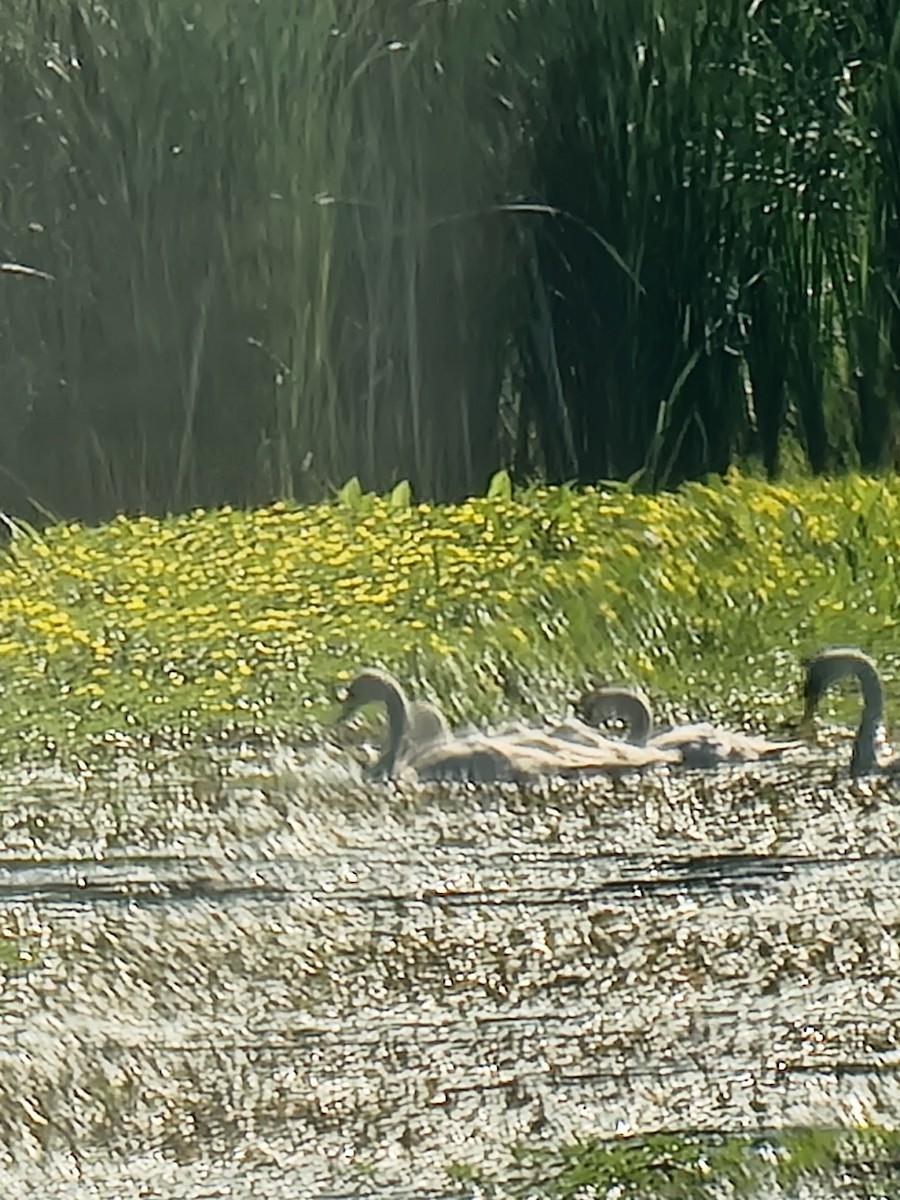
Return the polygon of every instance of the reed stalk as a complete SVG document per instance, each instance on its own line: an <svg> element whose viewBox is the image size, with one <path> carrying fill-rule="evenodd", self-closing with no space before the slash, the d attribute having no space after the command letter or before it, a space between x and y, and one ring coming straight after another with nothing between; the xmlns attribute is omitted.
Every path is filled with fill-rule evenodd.
<svg viewBox="0 0 900 1200"><path fill-rule="evenodd" d="M98 519L113 513L323 496L352 476L380 491L405 478L419 498L447 499L482 491L498 467L552 479L628 478L662 488L756 455L773 475L789 442L814 471L895 465L900 334L900 20L887 0L790 0L787 6L712 0L520 0L519 4L421 5L410 0L196 1L186 6L163 0L8 0L0 40L0 260L0 380L5 400L0 507Z"/></svg>

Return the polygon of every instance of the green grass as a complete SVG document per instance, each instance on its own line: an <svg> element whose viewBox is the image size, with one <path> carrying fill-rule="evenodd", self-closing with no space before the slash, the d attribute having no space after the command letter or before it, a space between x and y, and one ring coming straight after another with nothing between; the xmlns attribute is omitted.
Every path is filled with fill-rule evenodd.
<svg viewBox="0 0 900 1200"><path fill-rule="evenodd" d="M225 729L261 727L290 734L334 716L336 688L364 665L379 664L399 674L413 693L437 697L455 720L564 709L568 695L592 678L635 680L649 689L661 709L712 713L752 726L776 726L799 717L800 657L826 643L855 643L880 657L891 699L897 695L900 547L900 480L855 477L777 486L732 474L729 479L652 497L623 489L534 489L512 495L506 477L498 477L489 495L454 506L416 505L405 487L381 498L348 486L337 502L300 508L282 504L245 512L226 509L158 520L120 518L104 527L55 526L39 538L17 537L0 572L0 717L6 757L34 754L48 745L79 752L117 730L139 735L169 729L192 741ZM848 692L830 699L824 710L852 720L856 702Z"/></svg>
<svg viewBox="0 0 900 1200"><path fill-rule="evenodd" d="M13 938L5 936L0 936L0 971L10 970L16 966L20 960L20 955L19 946L17 940Z"/></svg>
<svg viewBox="0 0 900 1200"><path fill-rule="evenodd" d="M843 1129L817 1128L788 1129L762 1134L675 1134L663 1133L574 1145L557 1154L523 1155L531 1193L570 1199L613 1195L619 1200L696 1200L725 1196L750 1200L759 1196L793 1196L802 1185L818 1185L835 1191L812 1194L900 1197L900 1132L875 1126Z"/></svg>
<svg viewBox="0 0 900 1200"><path fill-rule="evenodd" d="M0 929L0 980L31 970L42 959L42 951L39 938L32 933L16 934Z"/></svg>

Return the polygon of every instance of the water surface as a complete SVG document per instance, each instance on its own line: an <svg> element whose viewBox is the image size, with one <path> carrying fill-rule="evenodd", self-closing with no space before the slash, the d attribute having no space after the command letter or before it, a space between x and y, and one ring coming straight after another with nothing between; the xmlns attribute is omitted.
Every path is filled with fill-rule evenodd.
<svg viewBox="0 0 900 1200"><path fill-rule="evenodd" d="M804 763L530 788L372 786L338 753L232 752L152 764L123 757L103 770L77 773L37 769L6 779L0 796L0 1192L58 1198L419 1195L472 1194L460 1174L515 1183L515 1145L553 1147L576 1138L658 1129L754 1130L815 1123L897 1122L900 1109L900 782L847 780L845 749Z"/></svg>

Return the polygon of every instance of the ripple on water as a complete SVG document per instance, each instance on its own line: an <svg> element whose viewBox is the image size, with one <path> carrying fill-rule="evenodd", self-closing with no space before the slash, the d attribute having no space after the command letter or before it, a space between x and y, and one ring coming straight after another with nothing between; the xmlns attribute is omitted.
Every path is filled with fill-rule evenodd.
<svg viewBox="0 0 900 1200"><path fill-rule="evenodd" d="M336 754L284 752L154 764L122 761L109 771L64 778L32 771L0 787L0 938L16 952L0 958L0 1184L50 1197L145 1195L295 1195L298 1186L325 1194L456 1193L446 1167L461 1161L480 1171L509 1173L513 1144L554 1145L577 1137L663 1127L745 1129L814 1122L893 1121L898 1107L900 872L900 784L885 778L851 784L834 762L735 769L718 775L656 775L527 788L370 786Z"/></svg>

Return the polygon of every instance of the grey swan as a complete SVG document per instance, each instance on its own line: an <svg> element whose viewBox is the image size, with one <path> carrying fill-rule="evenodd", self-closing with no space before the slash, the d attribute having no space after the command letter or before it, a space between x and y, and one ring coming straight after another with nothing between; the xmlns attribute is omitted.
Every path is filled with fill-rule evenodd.
<svg viewBox="0 0 900 1200"><path fill-rule="evenodd" d="M812 718L823 695L831 685L848 676L855 676L859 684L863 703L860 722L855 735L851 757L850 770L853 777L880 772L897 773L900 769L900 757L879 761L878 744L884 737L884 689L876 664L872 658L859 649L850 647L838 647L825 649L804 660L805 673L803 693L804 697L804 722Z"/></svg>
<svg viewBox="0 0 900 1200"><path fill-rule="evenodd" d="M708 722L697 722L673 727L654 734L652 710L649 699L641 689L627 686L605 686L592 689L583 694L576 706L576 711L591 727L614 715L626 721L629 727L628 738L632 744L677 752L682 765L689 768L712 769L721 765L769 759L802 748L803 743L795 740L773 741L761 736L728 730Z"/></svg>
<svg viewBox="0 0 900 1200"><path fill-rule="evenodd" d="M410 754L422 752L425 747L448 741L452 736L450 727L441 710L433 702L414 700L408 702L407 727L399 752L393 750L389 742L369 771L375 778L385 778L390 774L396 761L407 758Z"/></svg>
<svg viewBox="0 0 900 1200"><path fill-rule="evenodd" d="M399 682L383 670L372 668L360 672L348 686L339 719L343 720L368 703L383 703L388 715L388 740L375 771L388 779L404 766L423 779L453 779L473 782L524 781L550 776L570 777L653 766L677 761L677 756L662 748L633 746L611 738L593 747L574 744L537 729L517 728L490 736L477 733L449 734L442 719L438 735L421 743L413 730L414 710ZM424 722L436 726L433 715Z"/></svg>

